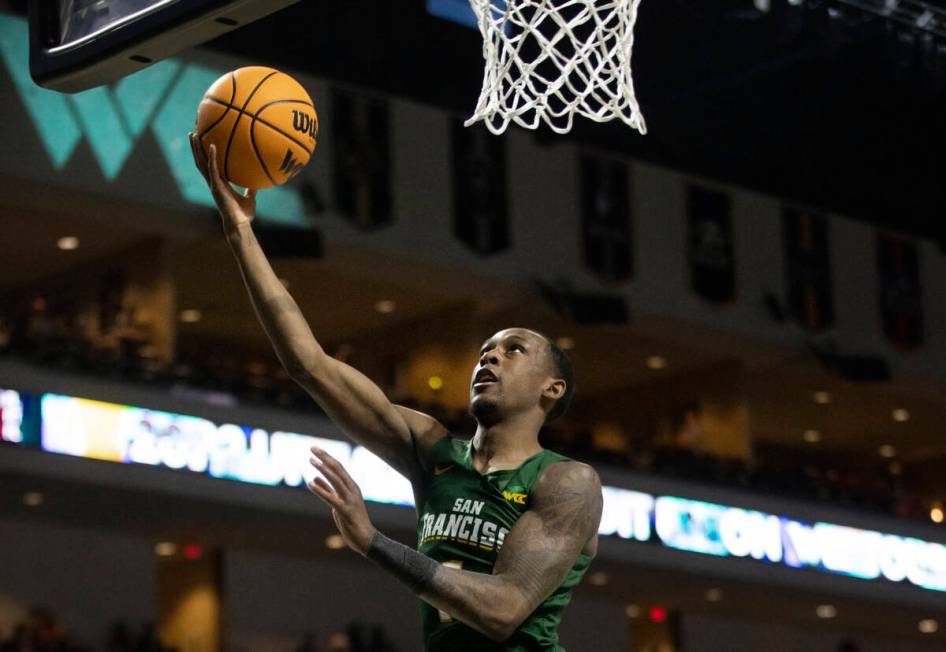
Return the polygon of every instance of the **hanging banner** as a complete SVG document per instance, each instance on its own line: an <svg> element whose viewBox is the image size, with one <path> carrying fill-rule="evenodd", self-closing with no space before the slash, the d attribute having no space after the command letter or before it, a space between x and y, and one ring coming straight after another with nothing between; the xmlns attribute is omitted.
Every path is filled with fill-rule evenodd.
<svg viewBox="0 0 946 652"><path fill-rule="evenodd" d="M38 87L29 74L29 30L26 18L0 11L0 114L0 122L4 127L4 156L0 156L0 174L42 184L52 189L66 188L110 199L118 199L208 217L206 212L193 210L195 206L215 207L205 180L194 165L186 134L194 128L195 111L208 87L229 70L248 63L242 60L226 58L219 67L209 67L187 55L164 60L116 82L71 95ZM298 184L287 184L259 194L257 207L260 222L306 228L310 227ZM310 86L312 81L303 77L301 81Z"/></svg>
<svg viewBox="0 0 946 652"><path fill-rule="evenodd" d="M625 162L594 155L586 154L581 156L580 167L582 260L585 267L602 281L613 283L629 280L633 275L632 224L629 194L629 170Z"/></svg>
<svg viewBox="0 0 946 652"><path fill-rule="evenodd" d="M877 247L879 306L881 313L883 332L898 350L907 351L916 349L923 345L924 337L922 295L919 274L919 259L917 246L914 242L888 235L878 234Z"/></svg>
<svg viewBox="0 0 946 652"><path fill-rule="evenodd" d="M508 249L510 245L510 231L507 202L505 141L494 136L483 127L465 128L460 120L451 125L451 137L453 172L454 235L472 250L482 256L488 256Z"/></svg>
<svg viewBox="0 0 946 652"><path fill-rule="evenodd" d="M821 331L833 325L835 319L830 265L828 227L827 221L824 216L785 206L783 210L783 227L785 239L786 280L789 311L795 320L811 331Z"/></svg>
<svg viewBox="0 0 946 652"><path fill-rule="evenodd" d="M714 303L727 303L735 300L735 269L731 220L731 201L729 196L723 193L694 185L689 187L688 196L688 257L690 265L691 286L697 294Z"/></svg>
<svg viewBox="0 0 946 652"><path fill-rule="evenodd" d="M336 90L333 95L332 116L335 202L341 216L361 230L372 230L388 225L393 221L392 202L390 138L390 121L387 101L362 97Z"/></svg>

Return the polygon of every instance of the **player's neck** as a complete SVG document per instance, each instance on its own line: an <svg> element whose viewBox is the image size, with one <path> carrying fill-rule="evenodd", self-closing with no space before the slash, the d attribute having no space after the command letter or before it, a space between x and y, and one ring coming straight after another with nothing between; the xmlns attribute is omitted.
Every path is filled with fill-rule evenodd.
<svg viewBox="0 0 946 652"><path fill-rule="evenodd" d="M472 456L475 467L482 473L518 467L523 462L542 450L538 440L538 427L525 414L519 419L507 419L489 426L479 425L472 441Z"/></svg>

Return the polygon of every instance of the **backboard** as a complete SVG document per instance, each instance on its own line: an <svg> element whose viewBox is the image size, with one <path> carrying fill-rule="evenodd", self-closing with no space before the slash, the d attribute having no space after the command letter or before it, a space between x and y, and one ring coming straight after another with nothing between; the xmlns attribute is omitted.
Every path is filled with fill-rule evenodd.
<svg viewBox="0 0 946 652"><path fill-rule="evenodd" d="M194 45L214 38L294 3L299 0L30 0L30 71L35 83L54 90L76 92L114 81Z"/></svg>

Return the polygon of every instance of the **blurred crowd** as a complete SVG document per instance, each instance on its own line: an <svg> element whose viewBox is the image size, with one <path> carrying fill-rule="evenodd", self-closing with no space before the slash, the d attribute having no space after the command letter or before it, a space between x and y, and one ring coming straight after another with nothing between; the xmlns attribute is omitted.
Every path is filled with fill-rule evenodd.
<svg viewBox="0 0 946 652"><path fill-rule="evenodd" d="M89 645L78 641L69 634L52 611L44 607L32 607L22 622L16 623L8 637L4 639L0 630L0 652L177 652L177 648L169 647L162 643L153 624L148 622L135 630L123 621L114 622L100 645ZM397 652L398 648L392 642L387 632L381 625L352 622L344 630L329 635L323 645L318 642L318 638L313 632L306 632L293 652Z"/></svg>
<svg viewBox="0 0 946 652"><path fill-rule="evenodd" d="M102 646L91 646L76 640L65 629L51 610L41 607L33 607L23 621L15 625L9 637L0 644L0 652L91 652L96 649L106 652L176 652L176 648L165 647L159 639L153 624L147 623L137 630L133 631L123 622L115 623L109 632Z"/></svg>
<svg viewBox="0 0 946 652"><path fill-rule="evenodd" d="M381 625L353 622L347 626L344 632L337 632L330 635L324 647L318 646L314 633L308 632L304 635L302 643L296 648L294 652L397 652L398 648L392 643L385 629Z"/></svg>

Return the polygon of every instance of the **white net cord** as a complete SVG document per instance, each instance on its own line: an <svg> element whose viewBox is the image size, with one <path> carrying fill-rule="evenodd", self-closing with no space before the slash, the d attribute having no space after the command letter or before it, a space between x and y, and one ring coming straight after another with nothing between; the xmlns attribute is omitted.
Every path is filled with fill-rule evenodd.
<svg viewBox="0 0 946 652"><path fill-rule="evenodd" d="M566 133L571 130L575 113L600 123L618 118L645 135L646 126L635 96L631 64L635 25L639 0L477 0L470 0L484 39L483 54L486 62L482 89L474 115L465 122L466 127L482 120L493 134L502 134L511 122L533 130L543 121L556 133Z"/></svg>

